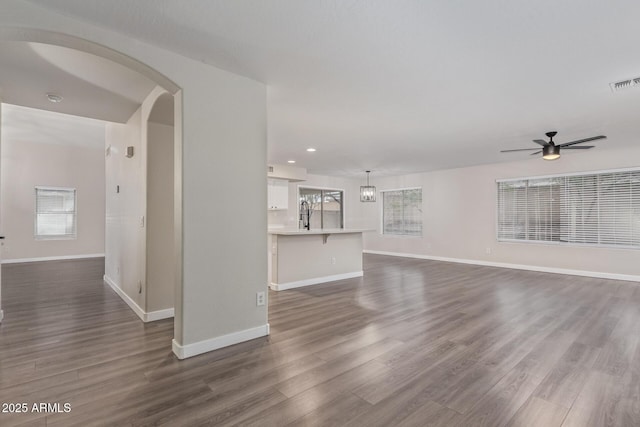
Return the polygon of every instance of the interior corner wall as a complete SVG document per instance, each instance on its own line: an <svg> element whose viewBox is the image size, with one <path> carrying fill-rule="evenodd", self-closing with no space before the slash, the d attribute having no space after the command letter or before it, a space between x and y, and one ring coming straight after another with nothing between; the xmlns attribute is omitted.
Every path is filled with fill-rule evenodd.
<svg viewBox="0 0 640 427"><path fill-rule="evenodd" d="M3 106L2 102L2 98L0 98L0 174L2 173L2 169L1 165L2 161L2 131L1 133L2 125L2 110ZM2 234L4 229L1 209L2 203L2 190L0 186L0 236L5 236ZM2 281L1 276L1 267L0 269L0 322L2 322L4 315L2 307L2 292L1 285ZM4 240L0 239L0 264L3 257L4 244Z"/></svg>
<svg viewBox="0 0 640 427"><path fill-rule="evenodd" d="M174 200L174 127L156 123L149 122L147 126L147 202L146 211L147 215L146 270L146 290L147 298L145 310L149 312L174 308L175 284L174 233L173 234L174 220L173 204Z"/></svg>
<svg viewBox="0 0 640 427"><path fill-rule="evenodd" d="M266 168L266 87L262 84L212 68L206 75L193 76L199 90L183 90L183 278L184 342L189 343L202 343L203 348L211 348L223 343L266 334L268 329L266 306L256 306L256 292L267 292L267 258L265 248L267 244L267 220L264 211L267 204ZM210 340L211 335L230 337L230 341Z"/></svg>
<svg viewBox="0 0 640 427"><path fill-rule="evenodd" d="M133 310L146 322L150 313L174 308L175 266L173 243L173 169L174 131L173 127L148 122L149 115L158 96L167 92L157 86L145 99L142 104L125 124L107 123L105 142L106 160L106 226L105 275L108 282L126 295L124 299L128 304L134 303ZM133 156L127 157L127 147L133 147ZM147 269L148 262L153 263L153 268Z"/></svg>
<svg viewBox="0 0 640 427"><path fill-rule="evenodd" d="M142 241L144 237L141 221L144 211L144 196L143 161L141 153L141 133L142 121L141 107L130 118L126 124L108 123L106 127L105 149L106 191L105 273L105 277L110 284L118 288L144 311L144 294L141 290L140 283L142 279ZM134 156L130 158L125 157L128 145L134 148Z"/></svg>
<svg viewBox="0 0 640 427"><path fill-rule="evenodd" d="M377 179L377 191L410 187L423 187L423 237L390 236L381 234L381 221L382 199L366 208L370 223L377 231L364 234L364 250L370 251L472 261L473 262L506 264L531 268L567 270L588 273L602 273L607 277L625 276L636 277L640 276L639 250L544 244L527 242L519 243L498 242L496 238L496 179L502 179L636 167L640 167L640 148L596 150L563 155L560 160L551 162L539 158L521 161L494 164Z"/></svg>
<svg viewBox="0 0 640 427"><path fill-rule="evenodd" d="M10 140L5 138L2 144L2 202L1 206L4 232L6 237L3 253L3 261L13 261L74 256L92 256L104 254L105 238L105 173L102 147L83 147L58 143L54 141L50 143L39 143L21 140ZM77 237L73 239L35 239L34 234L35 210L35 186L76 188L77 202Z"/></svg>

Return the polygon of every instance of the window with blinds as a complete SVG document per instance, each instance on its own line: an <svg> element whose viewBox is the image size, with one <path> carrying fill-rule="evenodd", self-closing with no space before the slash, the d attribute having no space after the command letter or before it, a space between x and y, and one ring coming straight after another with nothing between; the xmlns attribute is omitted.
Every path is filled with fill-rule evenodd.
<svg viewBox="0 0 640 427"><path fill-rule="evenodd" d="M35 223L35 237L38 239L64 239L76 237L76 190L68 188L59 188L35 187L36 202Z"/></svg>
<svg viewBox="0 0 640 427"><path fill-rule="evenodd" d="M640 170L606 172L501 181L497 183L498 196L497 205L498 222L497 227L497 238L502 241L523 240L565 244L588 245L640 248Z"/></svg>
<svg viewBox="0 0 640 427"><path fill-rule="evenodd" d="M422 236L422 188L408 189L381 191L383 206L383 234L403 235L412 236Z"/></svg>

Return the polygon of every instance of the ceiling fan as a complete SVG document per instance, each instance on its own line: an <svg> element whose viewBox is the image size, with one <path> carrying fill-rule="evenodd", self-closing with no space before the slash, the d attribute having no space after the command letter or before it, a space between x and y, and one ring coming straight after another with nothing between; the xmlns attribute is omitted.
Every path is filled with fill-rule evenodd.
<svg viewBox="0 0 640 427"><path fill-rule="evenodd" d="M533 142L541 146L542 148L521 149L501 150L502 153L508 152L525 151L536 151L530 155L543 154L543 159L548 160L554 160L560 158L560 149L588 149L596 147L592 145L586 146L576 146L577 144L581 144L587 142L607 138L604 135L596 136L556 145L553 139L557 134L556 130L545 133L549 140L548 142L540 139L533 140Z"/></svg>

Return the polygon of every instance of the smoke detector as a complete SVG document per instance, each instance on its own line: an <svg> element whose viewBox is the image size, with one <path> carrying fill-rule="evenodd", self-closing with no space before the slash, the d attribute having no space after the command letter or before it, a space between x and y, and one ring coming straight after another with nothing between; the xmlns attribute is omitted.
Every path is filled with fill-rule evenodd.
<svg viewBox="0 0 640 427"><path fill-rule="evenodd" d="M64 98L60 95L53 93L47 93L46 96L49 101L53 103L60 103L63 99Z"/></svg>
<svg viewBox="0 0 640 427"><path fill-rule="evenodd" d="M636 86L640 86L640 77L636 77L629 79L610 83L609 85L613 93L622 90L631 88Z"/></svg>

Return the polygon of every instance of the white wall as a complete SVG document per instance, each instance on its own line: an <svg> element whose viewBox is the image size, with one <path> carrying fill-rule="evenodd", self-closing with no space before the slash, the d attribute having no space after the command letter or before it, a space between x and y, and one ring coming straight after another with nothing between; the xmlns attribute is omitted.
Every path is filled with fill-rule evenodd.
<svg viewBox="0 0 640 427"><path fill-rule="evenodd" d="M175 269L173 229L174 225L173 198L174 127L150 122L148 126L147 169L147 226L146 288L147 296L146 311L150 312L174 308L175 290Z"/></svg>
<svg viewBox="0 0 640 427"><path fill-rule="evenodd" d="M181 285L178 290L174 333L175 341L174 351L183 357L266 334L267 311L265 306L256 307L256 292L267 290L266 232L267 222L264 212L266 204L266 90L265 85L139 41L133 40L124 35L53 13L21 0L5 0L0 15L0 40L14 39L58 43L65 46L100 52L98 45L105 46L143 63L163 74L180 88L176 104L175 138L178 151L176 158L177 184L180 209L176 218L180 225L177 237L182 251L178 275ZM68 35L92 41L96 46L64 36ZM229 209L227 201L231 194L235 201ZM110 55L125 63L127 58L117 55Z"/></svg>
<svg viewBox="0 0 640 427"><path fill-rule="evenodd" d="M538 158L515 162L495 164L378 179L376 183L378 190L421 186L423 190L423 238L380 235L381 199L374 205L366 206L367 216L372 219L368 226L375 227L379 233L365 233L364 246L365 250L379 251L522 265L636 276L640 275L639 250L583 247L528 243L505 243L496 241L496 179L511 178L640 166L640 148L621 150L601 150L597 148L583 153L569 153L562 156L560 160L549 162Z"/></svg>
<svg viewBox="0 0 640 427"><path fill-rule="evenodd" d="M106 175L106 233L105 256L105 275L107 280L119 288L144 311L145 305L144 287L140 286L143 276L144 247L142 241L146 236L140 222L144 214L145 198L141 131L142 123L142 111L140 107L131 117L126 124L107 123L105 143L107 155L105 159ZM134 147L134 156L126 159L126 149L129 145Z"/></svg>
<svg viewBox="0 0 640 427"><path fill-rule="evenodd" d="M2 156L1 154L2 150L2 115L2 98L0 98L0 175L2 172L1 162ZM4 315L2 308L1 300L1 267L0 270L0 322L2 322ZM4 236L3 231L4 229L1 208L0 210L0 236ZM0 240L0 264L3 258L4 244L4 240ZM2 195L2 189L0 185L0 208L3 202Z"/></svg>
<svg viewBox="0 0 640 427"><path fill-rule="evenodd" d="M159 97L173 97L157 86L145 99L140 107L125 124L109 123L106 128L107 216L107 242L105 254L105 276L107 281L124 294L124 298L144 321L171 316L171 312L165 312L159 317L159 310L174 309L175 295L175 271L177 263L174 249L174 127L150 122L149 117ZM133 157L126 157L127 147L133 147Z"/></svg>
<svg viewBox="0 0 640 427"><path fill-rule="evenodd" d="M50 143L37 143L6 138L3 142L1 156L3 165L1 181L3 229L6 237L3 255L5 261L39 258L104 254L105 240L105 197L104 184L105 180L104 155L102 147L83 147L54 142ZM34 235L35 205L35 186L43 186L77 188L77 238L61 240L35 240Z"/></svg>

